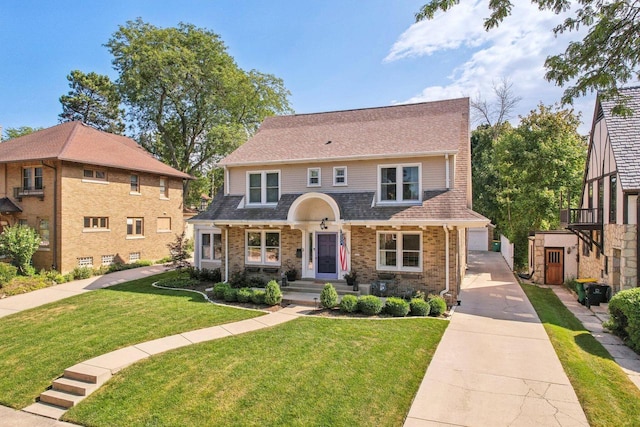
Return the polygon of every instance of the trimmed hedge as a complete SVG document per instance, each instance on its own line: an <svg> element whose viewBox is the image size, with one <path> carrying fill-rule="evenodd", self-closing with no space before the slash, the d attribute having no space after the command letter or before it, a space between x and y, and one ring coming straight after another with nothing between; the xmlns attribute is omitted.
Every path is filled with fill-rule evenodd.
<svg viewBox="0 0 640 427"><path fill-rule="evenodd" d="M216 284L215 284L213 288L213 295L214 299L222 300L224 297L226 290L231 288L230 284L225 283L221 282Z"/></svg>
<svg viewBox="0 0 640 427"><path fill-rule="evenodd" d="M384 308L385 312L395 317L405 317L409 312L410 308L409 303L405 300L401 298L395 297L389 297L386 301Z"/></svg>
<svg viewBox="0 0 640 427"><path fill-rule="evenodd" d="M353 313L357 311L358 300L356 296L352 295L344 295L340 303L340 311L347 313Z"/></svg>
<svg viewBox="0 0 640 427"><path fill-rule="evenodd" d="M254 290L251 296L251 301L255 304L265 304L265 291L261 290Z"/></svg>
<svg viewBox="0 0 640 427"><path fill-rule="evenodd" d="M630 348L639 353L640 353L640 288L632 288L634 289L624 290L619 292L612 297L608 305L610 316L610 320L603 325L623 339Z"/></svg>
<svg viewBox="0 0 640 427"><path fill-rule="evenodd" d="M441 315L446 311L447 307L446 302L443 297L432 295L429 298L428 302L430 306L430 315L437 317Z"/></svg>
<svg viewBox="0 0 640 427"><path fill-rule="evenodd" d="M413 316L429 316L431 307L430 304L421 298L415 298L410 301L410 314Z"/></svg>
<svg viewBox="0 0 640 427"><path fill-rule="evenodd" d="M327 308L331 308L335 307L338 303L338 296L337 292L334 287L331 283L326 283L320 295L320 303L322 307Z"/></svg>
<svg viewBox="0 0 640 427"><path fill-rule="evenodd" d="M225 289L223 297L225 302L236 302L237 300L237 294L238 290L234 288L228 287L229 288Z"/></svg>
<svg viewBox="0 0 640 427"><path fill-rule="evenodd" d="M253 291L249 288L239 288L237 292L237 298L238 302L245 303L249 302L253 293Z"/></svg>
<svg viewBox="0 0 640 427"><path fill-rule="evenodd" d="M364 314L369 315L375 315L379 314L382 310L383 306L382 301L377 296L371 295L365 295L358 298L358 310Z"/></svg>

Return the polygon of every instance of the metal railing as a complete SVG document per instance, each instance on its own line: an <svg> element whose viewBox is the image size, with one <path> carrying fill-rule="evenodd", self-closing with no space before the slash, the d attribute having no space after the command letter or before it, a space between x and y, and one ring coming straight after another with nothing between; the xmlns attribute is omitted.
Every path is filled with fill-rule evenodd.
<svg viewBox="0 0 640 427"><path fill-rule="evenodd" d="M586 209L573 209L565 210L561 211L561 222L571 224L602 224L603 220L602 215L602 211L596 208Z"/></svg>
<svg viewBox="0 0 640 427"><path fill-rule="evenodd" d="M14 198L19 198L33 196L40 197L44 197L44 186L39 188L35 187L14 187Z"/></svg>

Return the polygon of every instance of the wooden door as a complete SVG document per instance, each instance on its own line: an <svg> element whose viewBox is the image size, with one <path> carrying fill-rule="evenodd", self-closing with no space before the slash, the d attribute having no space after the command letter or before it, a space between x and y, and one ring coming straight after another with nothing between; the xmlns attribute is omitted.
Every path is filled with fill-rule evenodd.
<svg viewBox="0 0 640 427"><path fill-rule="evenodd" d="M545 283L551 285L559 285L563 283L563 278L564 268L563 264L564 248L545 248Z"/></svg>

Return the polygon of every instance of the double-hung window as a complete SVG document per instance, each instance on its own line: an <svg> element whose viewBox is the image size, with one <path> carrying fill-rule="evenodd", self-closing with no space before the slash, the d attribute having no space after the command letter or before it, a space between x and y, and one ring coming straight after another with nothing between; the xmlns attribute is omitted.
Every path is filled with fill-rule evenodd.
<svg viewBox="0 0 640 427"><path fill-rule="evenodd" d="M269 231L251 230L246 232L246 264L280 265L280 231Z"/></svg>
<svg viewBox="0 0 640 427"><path fill-rule="evenodd" d="M269 204L275 204L278 202L280 193L280 176L279 171L264 171L260 172L249 172L247 175L247 190L248 204L250 205Z"/></svg>
<svg viewBox="0 0 640 427"><path fill-rule="evenodd" d="M133 193L140 193L140 187L139 176L133 173L130 177L130 192Z"/></svg>
<svg viewBox="0 0 640 427"><path fill-rule="evenodd" d="M317 187L321 186L321 169L319 168L309 168L307 169L308 175L307 180L307 187Z"/></svg>
<svg viewBox="0 0 640 427"><path fill-rule="evenodd" d="M222 259L222 248L221 233L207 233L201 233L201 260L211 260L218 261Z"/></svg>
<svg viewBox="0 0 640 427"><path fill-rule="evenodd" d="M42 167L27 167L23 169L23 187L25 191L34 190L43 190L43 171Z"/></svg>
<svg viewBox="0 0 640 427"><path fill-rule="evenodd" d="M347 167L334 167L333 170L333 185L336 186L346 186L347 184Z"/></svg>
<svg viewBox="0 0 640 427"><path fill-rule="evenodd" d="M168 187L168 179L163 177L159 179L159 186L160 198L163 199L167 199L169 198Z"/></svg>
<svg viewBox="0 0 640 427"><path fill-rule="evenodd" d="M127 237L142 237L144 234L144 218L127 218Z"/></svg>
<svg viewBox="0 0 640 427"><path fill-rule="evenodd" d="M378 249L377 254L377 270L383 270L410 271L422 271L422 236L421 232L379 232L377 236L377 245Z"/></svg>
<svg viewBox="0 0 640 427"><path fill-rule="evenodd" d="M417 202L421 200L420 195L420 191L421 187L420 182L420 165L390 165L379 166L379 202Z"/></svg>

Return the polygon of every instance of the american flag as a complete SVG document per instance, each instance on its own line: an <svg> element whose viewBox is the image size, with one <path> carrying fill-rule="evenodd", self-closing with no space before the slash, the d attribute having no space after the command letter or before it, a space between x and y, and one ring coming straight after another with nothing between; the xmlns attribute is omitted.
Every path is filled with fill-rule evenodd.
<svg viewBox="0 0 640 427"><path fill-rule="evenodd" d="M340 238L339 253L339 258L342 272L343 271L347 271L347 266L348 268L347 262L346 245L344 235L342 231L340 231L340 235L339 240Z"/></svg>

